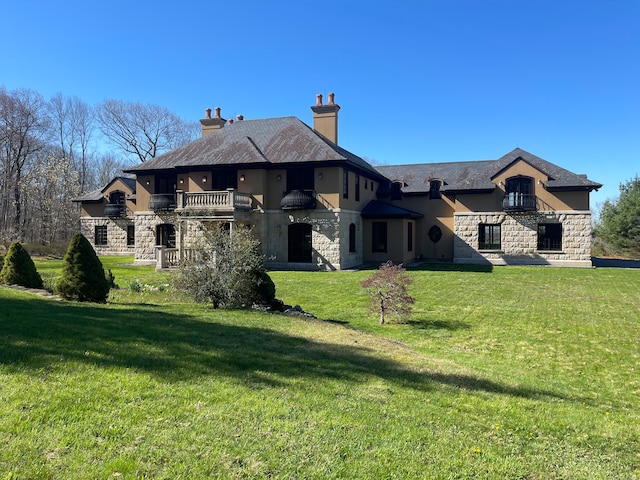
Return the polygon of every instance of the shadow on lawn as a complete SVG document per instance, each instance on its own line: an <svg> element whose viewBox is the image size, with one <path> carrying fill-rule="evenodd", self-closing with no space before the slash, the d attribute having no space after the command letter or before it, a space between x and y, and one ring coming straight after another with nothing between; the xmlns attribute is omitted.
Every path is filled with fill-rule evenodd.
<svg viewBox="0 0 640 480"><path fill-rule="evenodd" d="M566 398L553 392L537 389L513 387L471 376L412 370L397 362L382 358L370 349L356 346L317 342L268 329L246 326L221 324L163 312L147 306L125 309L106 308L101 306L71 304L37 298L23 299L3 298L0 313L0 364L25 370L41 371L61 365L66 361L87 363L102 367L117 367L149 372L165 380L178 382L200 376L213 375L227 376L256 387L280 385L294 378L330 378L357 383L373 377L418 390L429 390L440 384L473 391L481 391L527 398ZM248 311L246 315L261 315Z"/></svg>
<svg viewBox="0 0 640 480"><path fill-rule="evenodd" d="M470 324L457 320L448 320L426 319L412 319L407 323L415 329L432 330L449 330L451 331L471 329Z"/></svg>

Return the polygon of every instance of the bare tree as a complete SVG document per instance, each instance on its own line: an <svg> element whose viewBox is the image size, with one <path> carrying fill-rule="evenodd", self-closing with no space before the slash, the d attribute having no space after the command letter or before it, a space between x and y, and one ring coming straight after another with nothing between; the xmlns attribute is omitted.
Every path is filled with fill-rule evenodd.
<svg viewBox="0 0 640 480"><path fill-rule="evenodd" d="M371 297L371 310L377 313L379 317L380 324L384 324L388 314L392 313L396 315L400 321L404 321L410 314L412 310L412 305L415 300L408 293L408 286L412 283L412 279L407 275L405 269L400 265L394 265L392 261L387 261L371 276L363 281L361 285Z"/></svg>
<svg viewBox="0 0 640 480"><path fill-rule="evenodd" d="M111 154L105 154L100 156L94 161L93 176L93 182L96 188L105 186L109 182L115 177L121 175L124 169L131 166L131 164L124 161L120 160Z"/></svg>
<svg viewBox="0 0 640 480"><path fill-rule="evenodd" d="M24 167L33 154L45 146L49 123L46 108L46 103L40 94L30 90L22 89L9 92L5 87L0 87L0 161L2 172L2 179L0 183L0 228L12 238L20 240L23 235L22 227L23 217L22 184Z"/></svg>
<svg viewBox="0 0 640 480"><path fill-rule="evenodd" d="M194 139L197 134L197 128L195 124L185 122L166 108L157 105L108 99L98 107L97 118L102 131L106 138L125 153L143 162L171 149L175 148Z"/></svg>
<svg viewBox="0 0 640 480"><path fill-rule="evenodd" d="M75 97L64 97L59 93L52 97L49 103L52 120L52 128L55 132L55 136L63 156L70 159L79 174L79 181L82 192L87 188L91 156L89 146L93 135L94 127L93 109L88 105Z"/></svg>

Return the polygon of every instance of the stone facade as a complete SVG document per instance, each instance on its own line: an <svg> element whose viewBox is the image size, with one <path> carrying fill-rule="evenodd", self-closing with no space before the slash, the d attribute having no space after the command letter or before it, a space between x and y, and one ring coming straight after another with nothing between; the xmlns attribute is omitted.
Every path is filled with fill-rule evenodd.
<svg viewBox="0 0 640 480"><path fill-rule="evenodd" d="M326 271L331 270L343 270L363 264L362 239L362 220L359 212L355 211L335 209L335 210L273 211L265 212L264 230L261 235L268 268L277 269L316 270ZM311 225L312 239L312 263L288 263L288 226L295 223L305 223ZM351 223L355 225L357 252L349 252L349 242L344 240L349 238L349 229Z"/></svg>
<svg viewBox="0 0 640 480"><path fill-rule="evenodd" d="M128 227L134 225L133 219L129 218L88 217L83 217L80 223L81 232L90 242L98 255L134 255L136 246L132 245L127 245L127 231ZM96 227L107 226L107 245L95 245L95 237Z"/></svg>
<svg viewBox="0 0 640 480"><path fill-rule="evenodd" d="M591 253L592 232L590 211L551 211L545 212L510 213L499 212L471 213L454 213L454 263L477 264L488 263L496 265L546 265L591 267ZM538 250L538 225L542 223L547 224L560 223L562 227L562 249L557 251ZM501 226L501 248L497 250L479 250L479 228L480 224L492 224Z"/></svg>
<svg viewBox="0 0 640 480"><path fill-rule="evenodd" d="M138 212L132 217L117 219L102 217L82 217L81 222L81 230L99 255L134 255L136 264L157 264L156 227L164 223L174 225L176 233L176 251L186 251L197 246L202 237L203 227L207 224L231 222L244 224L252 227L261 241L267 267L275 269L318 270L338 270L356 267L363 264L363 236L362 220L359 212L346 210L312 210L288 212L280 210L260 212L237 212L232 216L191 217L170 213ZM311 225L312 239L312 263L288 263L288 239L287 227L294 223L305 223ZM107 226L108 245L95 245L95 226ZM355 252L349 252L349 242L340 239L349 239L351 223L355 225ZM128 226L135 226L135 245L127 245L127 230Z"/></svg>
<svg viewBox="0 0 640 480"><path fill-rule="evenodd" d="M171 224L175 226L176 230L176 247L180 249L180 237L178 233L177 215L173 213L162 214L151 212L138 212L134 215L136 240L135 245L135 262L141 264L156 264L156 226L163 224Z"/></svg>

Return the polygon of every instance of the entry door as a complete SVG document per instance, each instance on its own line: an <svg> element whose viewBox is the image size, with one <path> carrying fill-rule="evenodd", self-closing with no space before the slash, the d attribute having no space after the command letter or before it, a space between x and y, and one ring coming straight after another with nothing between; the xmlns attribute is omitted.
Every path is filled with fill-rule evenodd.
<svg viewBox="0 0 640 480"><path fill-rule="evenodd" d="M312 233L310 224L298 223L289 225L288 230L288 262L305 263L312 263Z"/></svg>

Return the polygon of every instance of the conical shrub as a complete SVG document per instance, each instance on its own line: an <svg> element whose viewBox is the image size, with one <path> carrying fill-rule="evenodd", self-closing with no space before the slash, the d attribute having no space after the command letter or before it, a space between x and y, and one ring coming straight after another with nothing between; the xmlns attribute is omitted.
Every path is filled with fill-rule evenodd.
<svg viewBox="0 0 640 480"><path fill-rule="evenodd" d="M14 242L9 248L0 273L0 283L8 285L20 285L29 288L34 288L43 289L43 282L29 254L20 243Z"/></svg>
<svg viewBox="0 0 640 480"><path fill-rule="evenodd" d="M102 264L88 240L81 234L76 234L72 238L64 258L62 277L57 281L56 292L63 298L70 300L84 301L102 303L106 301L110 286L106 278Z"/></svg>

